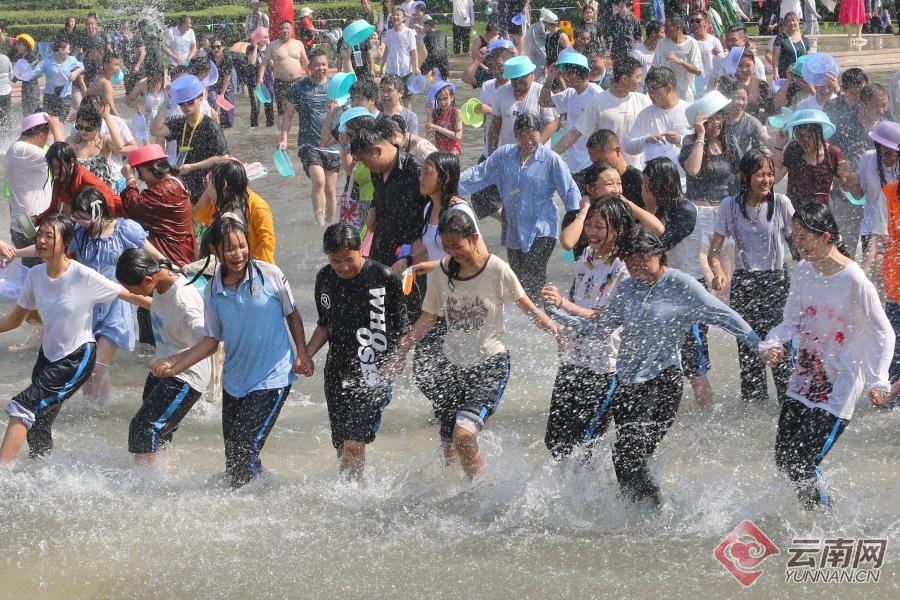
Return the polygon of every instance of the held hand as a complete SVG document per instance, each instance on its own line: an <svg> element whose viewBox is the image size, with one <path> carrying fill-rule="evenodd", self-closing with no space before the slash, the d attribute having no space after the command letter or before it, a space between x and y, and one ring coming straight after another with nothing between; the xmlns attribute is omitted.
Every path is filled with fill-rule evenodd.
<svg viewBox="0 0 900 600"><path fill-rule="evenodd" d="M402 373L405 361L405 355L401 355L398 351L379 368L379 373L383 379L391 379Z"/></svg>
<svg viewBox="0 0 900 600"><path fill-rule="evenodd" d="M711 286L714 291L722 291L725 289L726 281L726 277L724 273L721 269L717 269L713 277L711 282Z"/></svg>
<svg viewBox="0 0 900 600"><path fill-rule="evenodd" d="M418 263L412 266L412 271L415 277L429 274L429 273L433 272L435 268L439 261L426 261L428 262Z"/></svg>
<svg viewBox="0 0 900 600"><path fill-rule="evenodd" d="M541 291L541 295L546 302L554 306L559 307L564 299L556 285L547 285Z"/></svg>
<svg viewBox="0 0 900 600"><path fill-rule="evenodd" d="M762 353L762 358L764 362L767 366L773 367L777 366L782 359L784 354L784 349L779 346L778 347L772 348Z"/></svg>
<svg viewBox="0 0 900 600"><path fill-rule="evenodd" d="M837 175L839 179L842 186L844 186L852 173L846 160L842 160L838 162L837 169Z"/></svg>
<svg viewBox="0 0 900 600"><path fill-rule="evenodd" d="M670 131L663 134L663 138L673 144L677 146L681 144L682 136L678 132Z"/></svg>
<svg viewBox="0 0 900 600"><path fill-rule="evenodd" d="M395 274L399 277L401 277L403 272L404 272L408 265L406 258L402 258L393 263L391 268Z"/></svg>
<svg viewBox="0 0 900 600"><path fill-rule="evenodd" d="M313 361L307 352L298 353L298 354L294 362L293 371L296 374L302 375L306 377L312 377L315 369Z"/></svg>
<svg viewBox="0 0 900 600"><path fill-rule="evenodd" d="M893 398L893 393L886 391L873 389L869 391L869 398L873 407L886 408L891 402Z"/></svg>
<svg viewBox="0 0 900 600"><path fill-rule="evenodd" d="M171 377L173 375L174 361L169 358L164 358L160 359L157 359L151 362L149 367L154 376L161 378Z"/></svg>
<svg viewBox="0 0 900 600"><path fill-rule="evenodd" d="M16 255L15 247L0 240L0 263L5 263L14 259Z"/></svg>

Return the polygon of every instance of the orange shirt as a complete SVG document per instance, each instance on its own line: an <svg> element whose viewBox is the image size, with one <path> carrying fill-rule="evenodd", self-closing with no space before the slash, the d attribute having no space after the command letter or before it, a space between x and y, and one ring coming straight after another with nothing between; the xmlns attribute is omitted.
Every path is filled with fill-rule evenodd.
<svg viewBox="0 0 900 600"><path fill-rule="evenodd" d="M248 240L251 258L275 265L275 235L273 217L270 207L259 195L248 189L248 204L247 227L249 235ZM197 221L208 225L214 220L217 211L215 206L211 203L203 209L195 210L194 217Z"/></svg>
<svg viewBox="0 0 900 600"><path fill-rule="evenodd" d="M893 182L882 187L887 205L888 219L888 236L885 254L883 258L883 266L884 288L889 300L900 303L900 182Z"/></svg>

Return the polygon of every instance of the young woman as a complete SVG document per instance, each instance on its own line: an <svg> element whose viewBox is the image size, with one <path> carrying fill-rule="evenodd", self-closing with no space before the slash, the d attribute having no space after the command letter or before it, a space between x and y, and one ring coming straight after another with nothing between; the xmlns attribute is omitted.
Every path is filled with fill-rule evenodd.
<svg viewBox="0 0 900 600"><path fill-rule="evenodd" d="M150 124L160 110L165 111L168 100L165 88L165 72L161 64L149 62L146 66L146 76L137 82L134 88L125 100L127 106L135 110L145 118L148 129Z"/></svg>
<svg viewBox="0 0 900 600"><path fill-rule="evenodd" d="M754 76L756 57L755 53L746 47L736 69L734 80L731 81L725 78L720 78L717 87L721 92L732 99L734 104L734 94L725 90L739 89L738 84L743 87L746 97L744 102L746 113L763 122L773 111L772 94L769 84L764 80L759 79Z"/></svg>
<svg viewBox="0 0 900 600"><path fill-rule="evenodd" d="M60 212L66 207L70 209L73 198L85 187L92 187L100 191L113 216L122 216L121 200L106 183L79 163L74 148L65 142L56 142L49 147L46 154L46 159L53 182L50 206L42 213L34 217L35 224L40 224L50 216Z"/></svg>
<svg viewBox="0 0 900 600"><path fill-rule="evenodd" d="M204 192L196 206L194 216L199 223L210 224L218 213L235 212L242 215L248 227L251 258L271 264L275 264L275 230L271 209L265 200L248 188L248 179L243 165L235 159L220 162L213 166L206 181L206 186Z"/></svg>
<svg viewBox="0 0 900 600"><path fill-rule="evenodd" d="M99 112L86 100L77 112L75 124L75 133L66 140L73 148L80 165L98 177L113 190L121 175L115 171L111 158L113 153L125 155L137 147L133 144L126 144L120 134L118 128L113 120L110 108L104 104ZM109 134L101 134L101 128L105 120Z"/></svg>
<svg viewBox="0 0 900 600"><path fill-rule="evenodd" d="M553 456L560 458L569 455L575 447L604 434L609 422L609 405L615 386L614 374L619 339L617 333L602 341L584 339L576 332L564 339L559 368L554 384L544 443ZM541 290L544 300L550 305L569 314L589 319L602 315L618 285L628 277L624 263L616 256L616 246L618 239L636 225L629 206L620 197L608 196L592 201L583 221L585 233L589 244L575 264L575 276L567 298L556 286L550 285Z"/></svg>
<svg viewBox="0 0 900 600"><path fill-rule="evenodd" d="M381 423L382 414L391 400L393 381L380 375L378 370L391 356L401 335L407 328L406 312L400 279L387 267L363 257L360 252L361 242L358 231L350 224L333 224L326 229L322 243L330 264L321 269L316 277L315 294L318 316L317 326L308 344L308 350L312 358L327 342L328 352L325 370L325 393L332 433L332 444L337 451L340 471L349 478L360 479L363 473L366 445L373 442Z"/></svg>
<svg viewBox="0 0 900 600"><path fill-rule="evenodd" d="M760 339L739 316L704 289L696 279L678 270L667 268L665 249L659 238L643 228L634 228L616 244L631 278L618 285L600 319L592 321L568 315L554 308L548 309L555 319L578 331L579 335L604 340L621 328L616 367L617 386L611 404L616 433L613 461L620 488L626 497L635 501L646 501L657 507L661 502L658 485L652 479L647 462L674 421L682 394L682 369L679 349L686 334L700 321L716 326L732 334L749 347L756 348Z"/></svg>
<svg viewBox="0 0 900 600"><path fill-rule="evenodd" d="M36 52L36 44L33 38L27 34L20 34L15 39L13 51L10 56L10 60L14 63L20 60L25 60L33 70L42 59ZM38 111L41 104L40 101L41 94L39 84L35 77L28 81L20 81L21 89L21 98L23 117L26 117Z"/></svg>
<svg viewBox="0 0 900 600"><path fill-rule="evenodd" d="M787 72L798 59L808 53L809 47L809 42L799 29L799 21L795 13L789 12L783 16L781 29L774 41L772 56L772 66L774 70L773 79L779 79L787 77Z"/></svg>
<svg viewBox="0 0 900 600"><path fill-rule="evenodd" d="M472 479L481 471L484 461L477 442L477 434L498 407L509 376L510 358L504 344L504 304L515 303L541 328L556 335L557 327L528 297L507 263L482 249L473 219L462 210L451 210L444 213L438 228L444 250L449 254L434 272L422 308L422 314L407 335L402 338L394 357L385 365L384 374L392 374L400 370L409 350L422 339L442 316L448 326L442 345L444 380L440 405L435 407L440 419L440 436L448 462L458 458L465 473Z"/></svg>
<svg viewBox="0 0 900 600"><path fill-rule="evenodd" d="M156 344L156 357L163 357L186 350L199 342L205 335L203 300L196 288L167 260L158 260L144 250L134 248L123 251L116 266L116 278L132 293L142 296L152 296L151 317ZM210 359L204 359L175 377L160 378L150 373L145 382L142 405L132 420L129 428L128 449L139 463L155 464L160 450L172 441L172 437L182 419L206 390L210 377Z"/></svg>
<svg viewBox="0 0 900 600"><path fill-rule="evenodd" d="M724 135L729 138L739 158L752 149L757 149L769 144L769 136L760 119L765 119L765 111L761 114L759 108L751 106L748 86L742 83L723 80L717 88L732 102L723 111L725 118L725 122L723 127Z"/></svg>
<svg viewBox="0 0 900 600"><path fill-rule="evenodd" d="M806 109L795 112L785 130L779 130L776 135L776 144L774 148L775 182L779 182L787 175L787 193L795 209L809 202L816 202L828 206L832 188L838 175L837 170L844 156L840 148L826 142L835 132L836 128L824 112L814 109Z"/></svg>
<svg viewBox="0 0 900 600"><path fill-rule="evenodd" d="M716 216L715 231L710 246L708 260L713 276L711 288L721 292L729 283L721 264L720 253L727 237L734 242L736 267L730 285L731 304L759 336L763 335L778 323L788 295L788 281L786 259L790 241L793 208L787 196L774 192L774 167L771 159L763 150L755 149L745 154L739 165L741 188L740 194L724 198ZM768 398L765 364L761 363L755 350L738 345L738 354L741 376L741 397L746 402L765 402ZM779 401L784 401L789 371L786 364L772 369Z"/></svg>
<svg viewBox="0 0 900 600"><path fill-rule="evenodd" d="M53 445L51 427L64 402L78 391L92 374L96 359L96 343L92 331L91 317L94 305L123 300L149 308L150 300L130 293L120 285L97 272L70 259L66 253L74 237L74 223L68 216L53 215L39 227L35 246L37 254L44 262L32 268L27 275L23 292L10 312L0 320L0 332L10 331L20 325L30 310L37 310L44 324L44 334L37 360L33 369L31 385L12 399L5 409L10 418L0 450L0 464L11 463L27 439L32 457L47 455Z"/></svg>
<svg viewBox="0 0 900 600"><path fill-rule="evenodd" d="M313 375L313 365L306 346L303 323L284 274L275 265L251 259L248 241L248 231L240 214L225 212L217 217L205 234L203 242L206 250L218 259L220 265L205 292L206 335L194 346L171 356L153 361L150 371L159 378L173 377L214 354L222 341L225 348L222 412L227 474L232 487L241 487L259 474L261 464L259 455L298 374ZM296 356L291 346L291 338L296 348Z"/></svg>
<svg viewBox="0 0 900 600"><path fill-rule="evenodd" d="M793 239L802 260L794 269L783 321L770 332L760 347L769 366L776 366L784 357L784 345L795 339L797 354L787 393L789 399L782 405L775 445L776 464L796 486L799 500L804 508L831 507L830 499L818 481L821 476L819 465L847 426L860 393L867 387L872 404L885 405L889 399L888 373L894 349L895 336L874 288L856 264L847 255L835 220L828 208L818 203L809 203L797 209L793 218Z"/></svg>

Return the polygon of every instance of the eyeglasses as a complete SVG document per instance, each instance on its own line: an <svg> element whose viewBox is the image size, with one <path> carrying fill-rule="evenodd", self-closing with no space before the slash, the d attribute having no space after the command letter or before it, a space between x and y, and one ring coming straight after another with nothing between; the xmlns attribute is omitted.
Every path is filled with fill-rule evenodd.
<svg viewBox="0 0 900 600"><path fill-rule="evenodd" d="M701 18L693 18L689 21L694 24L699 24L703 22L703 19Z"/></svg>
<svg viewBox="0 0 900 600"><path fill-rule="evenodd" d="M178 105L182 107L189 106L195 103L199 98L199 97L183 102L179 102Z"/></svg>
<svg viewBox="0 0 900 600"><path fill-rule="evenodd" d="M82 123L76 123L75 128L77 131L94 132L98 131L101 127L90 124Z"/></svg>
<svg viewBox="0 0 900 600"><path fill-rule="evenodd" d="M221 44L215 44L211 46L213 47L211 48L216 49L221 49L225 47Z"/></svg>

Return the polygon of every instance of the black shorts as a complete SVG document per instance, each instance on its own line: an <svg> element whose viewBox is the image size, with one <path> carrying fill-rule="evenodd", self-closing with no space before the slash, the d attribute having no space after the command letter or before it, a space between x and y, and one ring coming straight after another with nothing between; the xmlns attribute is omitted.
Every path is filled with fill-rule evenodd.
<svg viewBox="0 0 900 600"><path fill-rule="evenodd" d="M128 449L130 453L139 454L155 453L161 443L171 443L173 435L181 421L202 394L178 378L159 378L149 373L143 390L143 404L130 423L128 441Z"/></svg>
<svg viewBox="0 0 900 600"><path fill-rule="evenodd" d="M361 384L347 384L339 377L326 373L325 394L331 428L332 446L339 450L347 440L368 444L373 442L380 428L382 416L392 397L393 381L371 388Z"/></svg>
<svg viewBox="0 0 900 600"><path fill-rule="evenodd" d="M32 382L30 386L15 396L7 408L8 413L21 419L30 426L46 412L57 411L63 402L73 395L86 381L93 371L96 359L95 342L88 342L70 354L54 362L48 361L41 348L32 372ZM27 423L28 419L28 412L32 415L31 423ZM27 413L23 414L18 409L24 409Z"/></svg>
<svg viewBox="0 0 900 600"><path fill-rule="evenodd" d="M440 422L440 436L443 443L449 443L452 439L458 416L471 420L480 426L484 425L486 421L498 408L510 375L510 357L507 351L495 355L476 366L463 368L446 361L444 369L445 376L444 393L437 399L433 401L435 416Z"/></svg>
<svg viewBox="0 0 900 600"><path fill-rule="evenodd" d="M285 105L289 102L288 97L289 92L295 83L300 80L290 81L286 81L275 79L274 82L274 99L278 115L283 114Z"/></svg>
<svg viewBox="0 0 900 600"><path fill-rule="evenodd" d="M304 145L299 148L298 155L301 161L305 174L309 177L309 168L314 165L321 166L325 172L339 172L341 164L340 154L336 152L326 152L309 145Z"/></svg>
<svg viewBox="0 0 900 600"><path fill-rule="evenodd" d="M450 74L448 56L445 54L435 57L428 55L420 68L422 73L427 73L431 71L435 68L439 70L441 78L448 81Z"/></svg>

